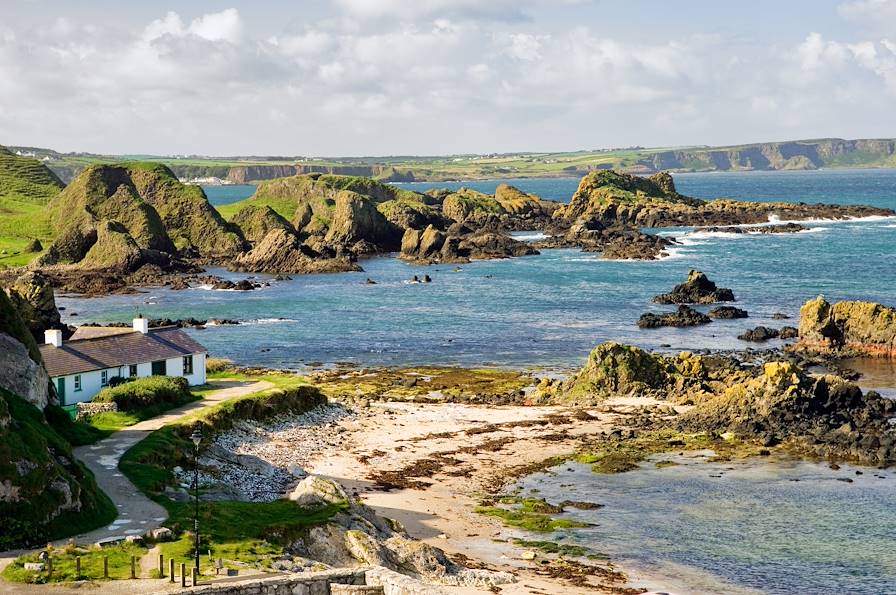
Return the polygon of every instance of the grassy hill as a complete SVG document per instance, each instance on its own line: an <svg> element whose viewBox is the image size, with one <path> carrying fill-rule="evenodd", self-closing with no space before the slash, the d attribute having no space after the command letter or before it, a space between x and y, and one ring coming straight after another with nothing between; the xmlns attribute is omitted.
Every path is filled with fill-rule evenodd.
<svg viewBox="0 0 896 595"><path fill-rule="evenodd" d="M4 147L0 146L0 267L19 266L25 265L35 257L36 253L25 251L29 244L36 238L45 245L51 240L53 235L45 209L50 199L60 192L63 186L62 182L46 165L35 159L17 156Z"/></svg>

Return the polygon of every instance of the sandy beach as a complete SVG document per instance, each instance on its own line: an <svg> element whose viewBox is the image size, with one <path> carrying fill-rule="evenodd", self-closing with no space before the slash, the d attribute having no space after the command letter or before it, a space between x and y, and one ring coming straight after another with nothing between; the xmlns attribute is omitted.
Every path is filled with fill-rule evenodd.
<svg viewBox="0 0 896 595"><path fill-rule="evenodd" d="M541 561L546 558L539 552L534 560L523 559L533 554L510 540L524 536L523 532L505 527L500 520L474 512L481 499L500 492L506 483L521 474L535 470L544 460L573 452L583 436L613 429L620 414L651 403L620 398L585 416L564 407L486 406L459 404L419 404L388 402L371 404L365 415L340 420L344 441L341 448L321 448L305 463L307 472L337 480L380 514L400 521L411 535L444 550L457 560L472 565L513 572L519 581L501 587L502 594L555 593L561 589L568 593L613 592L610 587L594 577L570 581L552 574ZM408 487L383 488L384 478L404 479ZM456 589L460 593L485 593L489 591Z"/></svg>

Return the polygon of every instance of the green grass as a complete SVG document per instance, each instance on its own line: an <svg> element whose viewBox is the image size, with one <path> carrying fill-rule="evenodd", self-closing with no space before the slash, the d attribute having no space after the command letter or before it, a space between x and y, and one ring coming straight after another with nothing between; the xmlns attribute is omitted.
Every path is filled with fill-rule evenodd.
<svg viewBox="0 0 896 595"><path fill-rule="evenodd" d="M259 377L223 372L222 377L252 380L262 378L275 384L276 388L224 402L216 406L198 411L151 434L124 454L119 465L120 470L145 494L167 509L169 516L165 524L179 536L175 541L159 545L166 556L184 559L192 558L194 545L187 531L192 530L194 509L192 502L176 502L163 495L164 488L178 483L171 470L175 465L186 466L192 464L193 445L188 437L194 427L199 426L207 440L216 433L228 429L238 419L265 420L288 412L299 413L324 402L323 396L300 377L285 374ZM294 541L311 527L327 522L333 515L346 508L348 503L335 504L316 509L306 509L289 500L279 500L268 503L256 503L229 501L205 501L200 505L200 531L203 541L199 551L203 557L210 548L213 558L222 558L263 567L268 566L273 556L282 554L284 546Z"/></svg>
<svg viewBox="0 0 896 595"><path fill-rule="evenodd" d="M101 548L94 546L86 548L67 546L63 548L54 548L50 550L53 567L52 575L45 571L40 573L23 569L26 562L39 562L38 553L27 554L18 558L3 571L2 577L8 581L22 583L42 583L70 582L80 580L103 580L103 558L108 557L109 580L130 579L131 556L137 557L137 574L140 572L139 559L147 553L147 548L129 543L122 543ZM81 572L79 576L76 571L76 560L79 556L81 560Z"/></svg>

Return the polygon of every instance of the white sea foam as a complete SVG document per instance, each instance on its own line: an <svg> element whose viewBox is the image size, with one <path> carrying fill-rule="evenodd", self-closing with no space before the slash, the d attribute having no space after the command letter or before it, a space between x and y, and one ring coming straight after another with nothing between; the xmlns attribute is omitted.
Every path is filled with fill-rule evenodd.
<svg viewBox="0 0 896 595"><path fill-rule="evenodd" d="M526 242L530 242L542 240L548 237L545 233L536 231L530 232L517 232L511 233L511 237L519 241Z"/></svg>

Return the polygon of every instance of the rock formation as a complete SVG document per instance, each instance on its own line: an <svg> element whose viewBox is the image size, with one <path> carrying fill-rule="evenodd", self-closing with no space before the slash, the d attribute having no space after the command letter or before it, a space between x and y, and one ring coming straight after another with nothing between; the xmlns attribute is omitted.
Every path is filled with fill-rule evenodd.
<svg viewBox="0 0 896 595"><path fill-rule="evenodd" d="M649 313L642 314L638 321L638 327L643 328L676 327L687 327L711 323L710 317L683 304L678 307L677 311L663 314Z"/></svg>
<svg viewBox="0 0 896 595"><path fill-rule="evenodd" d="M270 230L250 251L236 257L230 264L231 269L237 271L278 274L320 273L331 272L358 271L362 270L350 256L337 256L332 253L328 254L320 253L302 242L296 234L284 228Z"/></svg>
<svg viewBox="0 0 896 595"><path fill-rule="evenodd" d="M745 440L755 440L768 445L787 441L795 448L818 456L886 466L896 463L896 402L871 391L863 394L860 388L837 376L811 376L789 361L769 361L760 367L745 365L731 358L700 356L684 353L674 356L652 354L638 348L614 343L603 343L593 350L585 366L561 385L547 387L546 401L582 405L594 404L615 396L646 396L692 406L672 424L687 432L733 433Z"/></svg>
<svg viewBox="0 0 896 595"><path fill-rule="evenodd" d="M42 342L44 338L44 331L50 329L62 329L60 315L55 302L54 291L48 278L37 272L28 272L16 279L8 291L11 302L22 318L37 342Z"/></svg>
<svg viewBox="0 0 896 595"><path fill-rule="evenodd" d="M718 226L766 223L772 215L784 220L816 219L820 218L839 219L877 215L895 215L893 210L861 206L794 203L766 203L725 200L704 201L684 196L676 192L672 177L663 173L646 178L620 173L610 170L590 172L582 180L570 203L555 209L553 217L557 225L570 227L580 220L596 220L608 227L619 225L642 227Z"/></svg>
<svg viewBox="0 0 896 595"><path fill-rule="evenodd" d="M786 326L779 329L771 328L763 326L758 326L753 329L749 330L738 336L738 339L745 341L758 342L763 342L768 340L777 338L784 339L790 339L798 337L798 330L793 327Z"/></svg>
<svg viewBox="0 0 896 595"><path fill-rule="evenodd" d="M709 318L726 320L747 318L749 316L747 311L742 309L731 306L719 306L710 310L708 313Z"/></svg>
<svg viewBox="0 0 896 595"><path fill-rule="evenodd" d="M119 165L97 165L88 167L48 205L48 213L57 238L40 261L42 265L63 264L79 264L81 268L132 271L147 263L165 264L177 253L183 251L207 257L234 255L243 249L244 243L239 231L226 223L209 203L199 187L182 185L166 167L154 164L131 163Z"/></svg>
<svg viewBox="0 0 896 595"><path fill-rule="evenodd" d="M896 309L874 303L851 301L838 302L832 305L822 295L805 303L800 309L799 334L798 348L817 351L839 352L879 356L896 357Z"/></svg>
<svg viewBox="0 0 896 595"><path fill-rule="evenodd" d="M703 273L695 270L690 270L687 281L678 285L669 293L656 296L653 301L659 304L710 304L720 302L736 301L734 295L730 289L720 288Z"/></svg>
<svg viewBox="0 0 896 595"><path fill-rule="evenodd" d="M346 509L338 514L326 525L313 527L305 536L286 548L291 554L333 566L346 566L367 565L382 566L398 572L440 584L483 588L513 581L512 576L507 573L468 569L452 562L443 551L410 537L396 521L378 516L373 510L348 495L342 487L334 481L315 476L310 476L303 479L288 497L304 507L314 508L330 505L346 505Z"/></svg>

